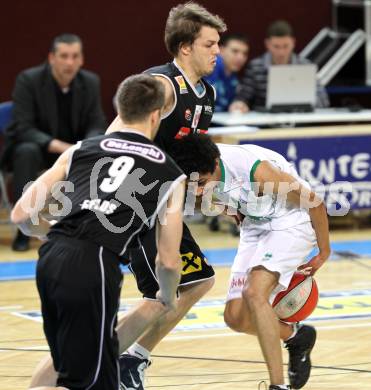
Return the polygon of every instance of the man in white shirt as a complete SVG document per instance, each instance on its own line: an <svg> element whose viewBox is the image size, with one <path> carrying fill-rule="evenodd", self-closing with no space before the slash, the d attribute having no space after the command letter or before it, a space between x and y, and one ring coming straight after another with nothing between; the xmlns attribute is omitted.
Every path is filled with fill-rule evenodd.
<svg viewBox="0 0 371 390"><path fill-rule="evenodd" d="M273 151L254 145L237 145L215 144L206 136L196 138L191 134L179 142L174 149L173 157L188 177L193 179L188 183L196 187L195 192L198 196L203 196L203 208L209 203L228 214L232 214L241 225L241 235L237 254L232 265L230 283L224 315L225 321L230 328L236 331L257 335L270 375L270 390L289 389L284 383L283 366L280 339L284 341L289 353L289 375L290 385L296 389L302 388L309 378L311 366L310 353L316 340L316 331L312 326L290 324L279 321L270 303L277 293L287 288L294 273L298 269L308 275L313 275L322 265L330 255L329 235L326 208L322 201L298 175L294 167L281 155ZM317 243L320 252L307 263L306 259ZM194 180L194 172L199 173Z"/></svg>

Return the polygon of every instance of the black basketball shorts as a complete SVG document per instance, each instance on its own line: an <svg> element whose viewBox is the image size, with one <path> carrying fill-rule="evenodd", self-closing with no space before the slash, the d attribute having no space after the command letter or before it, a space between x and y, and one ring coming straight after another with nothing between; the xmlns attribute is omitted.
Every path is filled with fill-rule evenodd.
<svg viewBox="0 0 371 390"><path fill-rule="evenodd" d="M159 287L155 271L155 261L157 253L156 240L156 229L153 228L138 239L139 248L130 250L127 255L130 261L129 268L136 278L138 288L145 298L150 299L155 299ZM193 237L188 227L183 222L183 233L180 250L182 262L182 268L180 286L188 285L212 278L215 274L213 268L208 264L207 260Z"/></svg>
<svg viewBox="0 0 371 390"><path fill-rule="evenodd" d="M122 273L119 266L119 259L117 255L102 247L86 241L55 234L40 248L36 274L37 286L41 300L45 334L50 348L55 370L59 373L57 385L66 387L71 390L89 389L94 390L110 390L119 388L118 355L118 342L115 329L116 325L122 279Z"/></svg>

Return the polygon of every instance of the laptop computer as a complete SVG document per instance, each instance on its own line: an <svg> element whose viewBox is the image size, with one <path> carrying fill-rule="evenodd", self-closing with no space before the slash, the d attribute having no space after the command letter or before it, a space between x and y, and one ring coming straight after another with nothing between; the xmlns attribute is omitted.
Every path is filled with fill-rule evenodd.
<svg viewBox="0 0 371 390"><path fill-rule="evenodd" d="M316 99L316 78L317 66L314 64L297 64L293 65L271 65L268 71L267 89L266 110L272 112L310 112L314 110Z"/></svg>

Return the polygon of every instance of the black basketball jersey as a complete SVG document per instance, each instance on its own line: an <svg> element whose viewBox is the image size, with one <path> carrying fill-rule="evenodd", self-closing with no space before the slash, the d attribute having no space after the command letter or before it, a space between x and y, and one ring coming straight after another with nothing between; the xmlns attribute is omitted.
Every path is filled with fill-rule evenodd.
<svg viewBox="0 0 371 390"><path fill-rule="evenodd" d="M92 241L120 255L128 248L133 247L136 243L135 236L154 226L157 215L166 202L177 183L185 179L185 176L172 159L168 156L143 135L135 132L115 132L110 134L84 140L76 146L71 159L67 179L74 187L72 192L66 192L65 196L70 200L71 211L51 228L50 234L59 233L78 238Z"/></svg>
<svg viewBox="0 0 371 390"><path fill-rule="evenodd" d="M164 151L169 151L176 140L190 133L207 133L213 115L215 98L215 89L205 80L199 80L204 89L201 93L197 91L181 68L174 62L164 65L151 68L144 72L164 77L170 81L173 87L175 101L171 112L162 118L159 130L155 139L155 143L161 147Z"/></svg>

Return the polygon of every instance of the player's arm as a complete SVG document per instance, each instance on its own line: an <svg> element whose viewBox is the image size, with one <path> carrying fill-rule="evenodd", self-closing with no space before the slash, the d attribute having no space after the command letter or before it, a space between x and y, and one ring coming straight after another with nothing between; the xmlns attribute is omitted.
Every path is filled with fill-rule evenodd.
<svg viewBox="0 0 371 390"><path fill-rule="evenodd" d="M154 77L158 80L164 85L165 89L165 103L162 112L163 117L165 115L173 109L173 107L175 100L174 91L171 82L166 79L165 77L160 76L156 76ZM124 128L123 122L118 115L116 117L111 123L106 131L106 134L109 133L121 130Z"/></svg>
<svg viewBox="0 0 371 390"><path fill-rule="evenodd" d="M52 223L43 218L41 213L44 208L46 203L51 197L53 188L56 183L66 179L66 170L72 148L62 153L52 167L45 172L31 184L23 194L14 207L11 213L11 219L13 223L17 224L23 233L31 236L44 237L47 233Z"/></svg>
<svg viewBox="0 0 371 390"><path fill-rule="evenodd" d="M156 79L162 83L165 89L165 103L162 111L162 115L164 116L171 111L172 111L175 101L174 91L173 86L170 81L166 78L162 76L155 76Z"/></svg>
<svg viewBox="0 0 371 390"><path fill-rule="evenodd" d="M287 201L299 208L304 208L308 210L311 219L312 225L315 231L319 250L319 254L311 259L310 262L300 269L311 268L310 274L314 274L322 265L330 255L331 250L330 247L328 221L326 208L322 200L313 191L309 189L292 176L276 168L267 161L262 161L258 166L255 172L254 177L255 181L259 184L259 190L262 194L264 191L264 184L270 183L273 193L283 196L287 194ZM268 187L266 184L265 189Z"/></svg>
<svg viewBox="0 0 371 390"><path fill-rule="evenodd" d="M158 278L160 289L157 294L157 298L166 306L170 308L174 308L176 293L180 279L181 264L180 255L180 248L183 226L183 212L185 185L184 181L176 186L167 203L167 207L163 223L157 223L157 240L158 254L156 260L156 273Z"/></svg>

